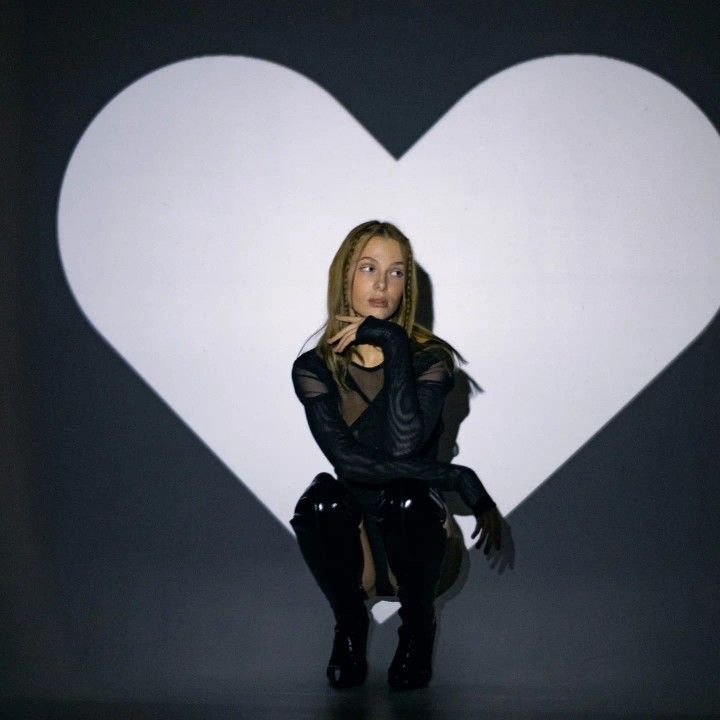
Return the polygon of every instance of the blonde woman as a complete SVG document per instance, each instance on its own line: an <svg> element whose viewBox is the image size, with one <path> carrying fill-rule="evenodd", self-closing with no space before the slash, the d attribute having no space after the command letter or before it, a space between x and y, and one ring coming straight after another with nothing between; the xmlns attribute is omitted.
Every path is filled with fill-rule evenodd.
<svg viewBox="0 0 720 720"><path fill-rule="evenodd" d="M392 689L411 689L426 686L432 677L431 658L436 626L434 600L458 578L462 538L439 490L456 490L477 518L478 548L500 547L500 517L495 504L471 468L436 461L442 408L453 383L457 350L415 321L418 288L411 242L394 224L372 220L351 229L330 265L327 297L328 319L318 346L298 356L291 371L295 392L302 403L312 435L336 472L318 474L300 497L291 520L303 556L335 615L335 635L326 674L332 686L342 689L363 683L367 673L366 649L369 618L365 600L378 596L398 597L400 603L399 643L388 671L388 681Z"/></svg>

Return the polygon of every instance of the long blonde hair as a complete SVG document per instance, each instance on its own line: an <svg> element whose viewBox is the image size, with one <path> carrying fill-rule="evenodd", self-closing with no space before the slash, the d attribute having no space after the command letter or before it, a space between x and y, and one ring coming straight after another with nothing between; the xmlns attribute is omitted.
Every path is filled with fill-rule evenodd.
<svg viewBox="0 0 720 720"><path fill-rule="evenodd" d="M371 220L362 223L353 228L344 239L331 262L328 275L327 306L328 317L323 326L325 330L314 350L324 361L339 386L349 389L346 381L348 364L357 350L350 344L342 354L338 353L327 343L328 339L347 326L347 322L339 320L334 315L352 315L352 288L348 279L351 262L358 257L369 240L375 236L395 240L399 243L405 264L405 285L402 299L395 313L387 319L398 324L404 328L414 346L413 350L420 352L439 346L445 349L456 363L466 361L454 347L434 334L429 329L415 321L418 298L418 288L415 261L410 241L393 223Z"/></svg>

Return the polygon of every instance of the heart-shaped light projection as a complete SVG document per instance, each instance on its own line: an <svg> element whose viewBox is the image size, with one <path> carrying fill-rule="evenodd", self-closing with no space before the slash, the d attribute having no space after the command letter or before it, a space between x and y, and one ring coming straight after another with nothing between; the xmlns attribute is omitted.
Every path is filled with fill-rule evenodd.
<svg viewBox="0 0 720 720"><path fill-rule="evenodd" d="M205 57L178 62L141 77L104 107L82 135L69 162L59 198L58 225L61 259L72 291L90 322L199 437L288 529L295 502L316 473L330 468L311 437L290 382L290 367L305 338L324 322L327 268L344 235L357 223L373 218L392 220L408 235L434 286L435 332L456 346L471 363L463 369L486 390L460 429L458 462L474 468L506 515L648 383L703 330L720 304L720 246L716 238L719 218L720 140L708 119L678 89L638 66L603 57L567 54L515 65L479 84L454 106L397 161L327 92L302 75L274 63L247 57ZM467 539L474 523L470 517L458 519Z"/></svg>

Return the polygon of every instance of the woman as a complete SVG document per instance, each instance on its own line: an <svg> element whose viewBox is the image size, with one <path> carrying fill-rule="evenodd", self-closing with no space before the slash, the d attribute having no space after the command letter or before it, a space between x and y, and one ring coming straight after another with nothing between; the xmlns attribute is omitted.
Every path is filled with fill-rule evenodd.
<svg viewBox="0 0 720 720"><path fill-rule="evenodd" d="M399 643L387 676L392 689L409 689L426 686L432 677L431 658L436 626L434 600L457 579L462 537L438 490L456 490L478 519L472 538L481 533L476 547L500 547L500 517L494 502L470 467L436 461L438 440L442 430L441 409L454 381L454 348L414 321L417 301L416 271L410 242L394 224L374 220L357 225L346 237L330 265L327 305L329 317L318 345L296 358L291 372L295 391L304 407L311 433L334 468L337 477L320 472L299 499L291 523L308 566L332 608L336 620L334 642L326 676L335 688L361 684L367 675L366 648L369 620L365 600L377 596L396 596L401 601Z"/></svg>

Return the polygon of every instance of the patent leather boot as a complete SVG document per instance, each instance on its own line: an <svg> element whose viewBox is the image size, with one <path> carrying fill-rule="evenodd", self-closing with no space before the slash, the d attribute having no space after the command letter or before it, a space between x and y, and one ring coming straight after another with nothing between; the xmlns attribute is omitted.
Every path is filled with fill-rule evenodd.
<svg viewBox="0 0 720 720"><path fill-rule="evenodd" d="M432 657L433 647L436 631L436 622L434 617L425 624L413 624L406 621L398 628L399 639L397 648L388 670L388 682L391 688L397 690L409 690L427 686L432 678Z"/></svg>
<svg viewBox="0 0 720 720"><path fill-rule="evenodd" d="M428 686L432 676L432 653L436 630L434 601L447 541L447 536L443 527L446 511L443 501L422 482L410 479L392 481L383 491L378 508L379 512L378 520L389 562L398 582L398 595L401 605L399 613L402 623L398 631L398 646L388 670L388 683L393 690L409 690Z"/></svg>
<svg viewBox="0 0 720 720"><path fill-rule="evenodd" d="M368 667L366 657L367 638L369 625L369 620L367 612L357 625L348 625L339 623L335 625L332 651L326 672L327 677L333 687L340 688L352 687L363 683L366 679Z"/></svg>
<svg viewBox="0 0 720 720"><path fill-rule="evenodd" d="M369 621L365 600L367 596L362 586L363 556L359 527L363 513L362 508L346 487L328 473L320 473L302 495L296 506L294 515L290 522L296 534L301 552L316 581L330 603L336 620L332 650L326 672L330 684L337 688L347 688L363 683L367 674L366 650Z"/></svg>

